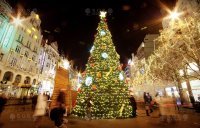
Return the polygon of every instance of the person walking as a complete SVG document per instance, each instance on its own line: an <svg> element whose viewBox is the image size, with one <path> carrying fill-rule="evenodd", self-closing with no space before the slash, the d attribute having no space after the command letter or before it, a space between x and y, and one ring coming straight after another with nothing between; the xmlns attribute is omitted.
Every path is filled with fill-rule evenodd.
<svg viewBox="0 0 200 128"><path fill-rule="evenodd" d="M148 99L147 94L145 91L143 95L145 107L146 115L149 116L151 115L149 115L149 111L150 107L149 109L150 104Z"/></svg>
<svg viewBox="0 0 200 128"><path fill-rule="evenodd" d="M36 110L35 109L37 102L38 95L35 94L32 98L32 110Z"/></svg>
<svg viewBox="0 0 200 128"><path fill-rule="evenodd" d="M62 90L60 90L60 91L57 98L56 103L56 107L55 107L51 110L50 115L51 120L53 120L56 127L59 128L67 128L67 125L66 125L68 121L65 119L64 118L64 114L66 113L65 96L65 92Z"/></svg>
<svg viewBox="0 0 200 128"><path fill-rule="evenodd" d="M148 92L147 95L147 101L149 105L149 109L151 114L153 111L153 107L154 101L153 103L152 97Z"/></svg>
<svg viewBox="0 0 200 128"><path fill-rule="evenodd" d="M46 115L47 100L47 97L42 93L41 93L38 95L37 102L33 116L34 118L35 128L38 128L42 119L43 116Z"/></svg>
<svg viewBox="0 0 200 128"><path fill-rule="evenodd" d="M132 117L136 117L137 116L136 112L137 108L137 104L133 95L131 95L130 100L130 104L132 107Z"/></svg>

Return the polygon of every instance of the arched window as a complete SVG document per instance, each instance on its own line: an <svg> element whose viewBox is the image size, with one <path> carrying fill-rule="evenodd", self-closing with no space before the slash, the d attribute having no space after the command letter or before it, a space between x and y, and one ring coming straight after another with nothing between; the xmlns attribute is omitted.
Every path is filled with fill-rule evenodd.
<svg viewBox="0 0 200 128"><path fill-rule="evenodd" d="M3 79L3 81L12 81L13 77L13 73L9 71L5 72Z"/></svg>
<svg viewBox="0 0 200 128"><path fill-rule="evenodd" d="M31 80L29 76L26 76L25 81L24 79L24 84L30 84L30 80Z"/></svg>

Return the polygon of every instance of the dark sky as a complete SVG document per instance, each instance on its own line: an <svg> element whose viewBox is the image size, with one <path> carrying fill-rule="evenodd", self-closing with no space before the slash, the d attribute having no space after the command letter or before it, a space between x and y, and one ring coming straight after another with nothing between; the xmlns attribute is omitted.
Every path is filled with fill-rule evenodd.
<svg viewBox="0 0 200 128"><path fill-rule="evenodd" d="M47 38L51 41L58 41L59 49L60 53L64 53L69 59L74 61L75 66L79 69L84 69L85 65L87 62L89 55L90 48L92 47L96 30L99 20L98 11L103 9L108 11L107 22L108 20L109 29L111 32L113 41L116 47L117 52L120 54L121 60L120 58L121 63L126 63L127 59L131 57L131 53L135 53L138 47L144 38L145 34L150 33L158 33L158 30L161 29L161 20L162 16L160 11L162 7L161 2L170 8L174 6L176 0L113 0L85 0L82 2L80 2L84 0L7 0L15 10L19 9L19 6L22 6L26 12L30 12L30 10L34 10L39 14L42 21L41 27L42 27L44 38ZM142 29L143 27L147 27L146 29Z"/></svg>

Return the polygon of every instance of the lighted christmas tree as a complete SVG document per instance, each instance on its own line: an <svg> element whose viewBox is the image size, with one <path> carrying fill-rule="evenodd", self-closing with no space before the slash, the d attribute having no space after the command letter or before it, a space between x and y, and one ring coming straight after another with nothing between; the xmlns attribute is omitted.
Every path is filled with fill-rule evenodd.
<svg viewBox="0 0 200 128"><path fill-rule="evenodd" d="M86 66L86 74L85 79L82 85L78 95L76 105L74 109L74 113L75 115L83 118L87 116L87 112L88 106L87 104L89 99L91 99L91 116L93 119L112 118L126 118L130 117L132 108L129 104L128 89L124 82L124 74L121 68L119 60L119 56L116 51L113 43L111 38L111 34L108 28L106 21L106 12L100 12L100 23L98 24L97 33L95 36L94 44L91 50L91 54L89 58L88 63Z"/></svg>

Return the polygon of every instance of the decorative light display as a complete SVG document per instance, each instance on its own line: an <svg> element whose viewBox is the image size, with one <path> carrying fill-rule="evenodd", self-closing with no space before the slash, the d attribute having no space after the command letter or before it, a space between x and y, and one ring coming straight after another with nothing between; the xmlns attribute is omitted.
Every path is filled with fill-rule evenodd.
<svg viewBox="0 0 200 128"><path fill-rule="evenodd" d="M92 77L86 77L85 83L88 87L89 86L92 84Z"/></svg>
<svg viewBox="0 0 200 128"><path fill-rule="evenodd" d="M119 78L121 81L124 80L124 77L122 73L120 73L119 76Z"/></svg>
<svg viewBox="0 0 200 128"><path fill-rule="evenodd" d="M108 58L108 54L104 52L104 53L101 54L101 55L104 59Z"/></svg>
<svg viewBox="0 0 200 128"><path fill-rule="evenodd" d="M107 33L103 30L101 30L100 33L101 36L105 36L106 34Z"/></svg>
<svg viewBox="0 0 200 128"><path fill-rule="evenodd" d="M94 49L94 47L93 45L90 51L90 53L92 53Z"/></svg>
<svg viewBox="0 0 200 128"><path fill-rule="evenodd" d="M92 102L91 109L91 119L105 119L126 118L130 117L132 108L129 104L128 92L128 88L125 84L123 75L122 68L119 68L120 63L119 60L119 56L116 51L113 43L111 37L105 18L106 12L101 12L100 18L101 18L97 29L98 33L95 37L94 43L94 47L88 60L88 64L86 66L86 76L85 81L82 85L80 90L78 94L76 105L73 112L75 116L78 116L84 118L87 116L87 112L88 108L87 103L91 101ZM106 30L103 32L102 30ZM104 36L104 32L106 33Z"/></svg>

